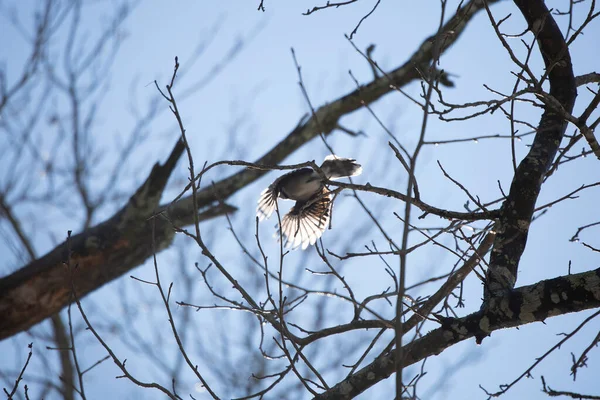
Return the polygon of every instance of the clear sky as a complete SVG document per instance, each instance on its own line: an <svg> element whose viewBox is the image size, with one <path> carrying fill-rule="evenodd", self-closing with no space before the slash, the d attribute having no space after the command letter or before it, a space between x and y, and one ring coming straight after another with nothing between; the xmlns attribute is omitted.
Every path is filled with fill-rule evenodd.
<svg viewBox="0 0 600 400"><path fill-rule="evenodd" d="M137 120L135 112L142 113L159 97L153 83L155 79L164 87L170 77L176 55L183 71L174 90L197 166L223 159L256 160L286 136L309 109L298 85L298 77L290 49L294 49L310 100L316 108L357 88L348 71L363 84L373 79L370 67L345 37L376 2L366 1L305 16L301 13L322 2L306 1L285 2L265 1L266 12L257 11L258 1L167 1L147 0L136 5L119 30L122 40L101 93L96 122L89 133L106 154L95 170L91 188L98 191L108 183L107 167L115 162L115 148L128 137ZM428 374L422 381L419 392L424 399L486 398L479 385L491 391L515 378L560 339L559 333L572 331L589 313L584 312L493 334L479 347L470 339L427 361ZM169 366L177 358L175 345L166 329L156 334L156 324L167 325L156 291L126 277L93 293L84 303L121 358L127 358L132 371L145 379L163 379L149 350ZM423 200L438 207L462 211L466 196L443 176L436 162L485 202L499 198L498 180L506 192L512 176L509 140L482 140L475 142L425 147L420 157L418 178ZM576 200L560 203L533 224L527 248L521 262L517 287L565 274L571 259L573 273L598 267L598 255L569 240L579 226L595 221L600 190L592 187ZM515 67L494 32L484 11L469 24L464 35L440 60L440 67L449 72L456 87L445 91L446 100L457 103L491 98L484 84L506 94L513 89ZM437 31L440 11L439 1L382 1L374 14L363 23L352 41L361 51L376 43L374 57L383 70L391 70L407 60L425 38ZM386 144L391 138L366 110L342 118L341 125L367 133L356 138L337 131L328 140L338 155L358 159L365 169L355 181L405 191L406 175ZM571 352L580 353L597 333L597 321L533 372L535 379L519 383L504 398L547 398L540 390L540 373L560 389L598 394L599 357L592 358L573 385L569 372ZM179 133L166 102L158 102L158 114L144 131L149 135L133 152L119 190L126 194L142 182L154 162L165 160ZM333 228L324 235L325 245L334 252L361 251L373 240L385 249L385 242L352 197L342 197L336 204ZM82 223L76 207L69 216L59 205L41 211L29 205L18 210L34 240L37 254L44 254L62 240L68 228L78 232ZM163 280L180 282L183 267L195 288L172 293L176 300L210 302L202 279L195 274L194 263L206 264L199 251L183 238L176 239L177 246L159 255ZM390 93L371 108L401 143L411 148L417 142L423 112L400 93ZM188 331L189 346L201 355L211 354L221 343L219 324L244 330L243 319L217 312L201 314L174 306L176 318L195 319L202 332ZM427 141L497 134L510 135L510 122L499 112L491 116L449 124L432 117L428 121ZM250 284L257 275L246 272L250 266L222 218L203 225L203 233L215 254L242 280ZM547 203L585 184L600 181L598 161L590 157L564 166L545 185L537 204ZM126 381L112 379L120 372L108 361L86 376L86 389L92 398L161 398L157 392L139 389ZM391 283L380 261L373 259L357 259L337 264L359 298L384 291ZM240 209L232 218L233 227L254 256L260 256L254 237L254 211L259 192L279 174L273 171L229 200ZM20 31L5 18L0 20L0 64L7 72L7 81L15 80L30 50ZM435 246L409 256L408 285L450 270L456 259ZM598 71L600 24L595 20L570 50L576 75ZM92 1L83 6L81 35L91 42L111 20L117 1ZM287 258L285 276L308 285L327 286L304 269L319 266L319 258L313 249L294 252ZM403 204L373 195L360 195L398 241L403 225L391 214L403 212ZM12 372L27 357L24 344L33 340L25 333L0 343L0 368ZM515 4L504 0L491 8L496 19L513 14L501 27L515 35L526 28ZM284 160L289 164L324 158L329 152L317 138ZM13 8L27 30L39 1L0 1L6 16ZM465 283L466 308L456 311L464 315L479 308L482 288L473 275ZM85 331L78 335L86 367L105 354ZM260 236L272 260L278 258L272 222L261 224ZM35 127L41 153L53 151L51 139L59 133L40 123ZM163 199L168 202L186 183L186 166L182 162ZM63 28L52 38L51 55L58 61L70 32ZM394 379L389 379L359 398L390 398ZM5 275L23 265L7 243L0 243L2 253L11 254L1 272ZM56 372L57 356L49 354L50 367L37 360L32 365L32 377ZM541 112L525 105L517 109L517 118L536 125ZM349 309L329 307L326 315L333 324L349 317ZM239 169L223 166L208 174L203 183L226 177ZM100 210L93 223L101 222L124 203L117 200ZM231 359L244 359L243 337L232 335L237 345L231 347ZM132 334L121 334L110 326L131 317ZM136 277L152 279L154 273L150 262L132 272ZM580 90L575 116L582 111L591 95ZM541 56L535 50L530 65L539 75L542 70ZM509 39L519 57L526 53L518 37ZM417 81L403 89L416 98L422 89ZM306 306L299 312L310 325L315 310ZM527 151L528 137L516 145L519 160ZM581 21L588 5L576 6L575 19ZM66 99L58 95L53 99L54 109L61 110ZM556 1L549 5L560 10L568 8L569 1ZM298 390L288 398L304 398L308 393ZM421 226L439 226L440 221L432 218ZM450 1L447 14L452 14L459 2ZM35 332L48 332L49 324L44 322ZM409 367L405 372L408 380L418 371ZM45 186L42 173L32 185ZM7 132L3 129L0 144L8 144ZM333 385L339 380L333 372L327 375ZM564 32L568 19L557 17ZM56 62L57 74L64 72L60 61ZM69 159L67 146L57 148ZM2 158L0 166L8 169L8 159ZM36 233L38 223L44 225L44 233ZM347 347L359 339L348 336ZM424 296L434 289L412 293ZM188 388L197 399L204 395ZM195 360L203 366L202 355ZM388 259L397 267L397 258ZM133 317L124 310L135 310Z"/></svg>

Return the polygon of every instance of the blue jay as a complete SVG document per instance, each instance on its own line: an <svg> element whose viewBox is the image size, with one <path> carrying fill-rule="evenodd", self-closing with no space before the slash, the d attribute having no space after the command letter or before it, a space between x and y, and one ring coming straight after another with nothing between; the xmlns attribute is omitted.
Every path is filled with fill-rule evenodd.
<svg viewBox="0 0 600 400"><path fill-rule="evenodd" d="M328 224L332 208L332 195L321 176L311 168L301 168L280 176L266 189L261 194L258 202L257 215L260 220L269 218L276 208L277 198L287 199L297 201L290 210L281 220L281 233L283 237L285 247L297 248L301 246L303 250L312 245L321 237ZM336 179L360 175L363 169L354 159L338 157L334 155L328 155L320 168L327 179Z"/></svg>

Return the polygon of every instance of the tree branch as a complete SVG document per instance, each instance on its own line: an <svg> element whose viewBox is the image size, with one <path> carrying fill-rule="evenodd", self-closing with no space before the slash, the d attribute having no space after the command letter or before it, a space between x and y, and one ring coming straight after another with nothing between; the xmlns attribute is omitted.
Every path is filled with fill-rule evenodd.
<svg viewBox="0 0 600 400"><path fill-rule="evenodd" d="M74 266L73 279L79 297L83 296L109 282L142 263L152 255L152 231L149 219L157 207L167 181L184 149L182 142L179 139L165 165L156 164L147 179L119 212L106 221L70 238L71 261ZM0 280L0 339L3 339L28 328L59 311L71 301L71 290L70 275L63 265L68 256L66 242L64 242L44 256ZM163 218L156 218L156 247L161 250L169 246L175 234L170 222ZM227 212L231 212L236 209L227 205L220 205L210 208L199 215L200 220L208 219Z"/></svg>
<svg viewBox="0 0 600 400"><path fill-rule="evenodd" d="M531 221L544 176L549 169L557 153L567 125L566 120L551 106L545 105L544 112L539 123L538 128L529 152L518 166L512 181L509 193L501 208L501 215L497 229L497 235L491 255L484 295L486 299L514 287L517 277L517 269L526 244ZM537 38L537 42L545 64L550 86L550 93L568 113L572 113L577 91L568 47L553 17L542 0L515 0L515 4L519 7L528 24L528 28Z"/></svg>
<svg viewBox="0 0 600 400"><path fill-rule="evenodd" d="M524 325L560 315L600 307L600 268L577 274L563 276L515 289L499 297L491 299L489 308L484 311L479 311L459 319L449 319L443 323L441 327L429 332L424 336L403 346L403 366L409 366L431 356L439 354L452 345L473 337L479 342L494 331ZM376 359L368 365L330 389L315 397L320 400L339 399L350 399L363 392L395 372L395 353L393 351Z"/></svg>
<svg viewBox="0 0 600 400"><path fill-rule="evenodd" d="M328 135L335 129L342 116L349 114L365 106L373 103L386 94L406 85L414 80L421 79L421 71L427 71L433 56L435 37L431 36L422 42L420 46L407 62L390 72L320 108L308 119L301 119L298 125L279 143L275 147L253 163L269 165L278 164L294 151L321 133ZM199 206L210 204L215 201L226 199L243 187L256 180L266 172L246 169L197 192L197 200ZM440 50L440 55L456 42L465 29L467 24L484 6L483 0L471 0L462 7L444 24L440 34L444 39ZM192 196L190 195L171 205L164 205L162 209L167 210L170 218L175 221L181 221L189 224L193 222L190 218L193 208ZM487 0L488 4L499 0Z"/></svg>

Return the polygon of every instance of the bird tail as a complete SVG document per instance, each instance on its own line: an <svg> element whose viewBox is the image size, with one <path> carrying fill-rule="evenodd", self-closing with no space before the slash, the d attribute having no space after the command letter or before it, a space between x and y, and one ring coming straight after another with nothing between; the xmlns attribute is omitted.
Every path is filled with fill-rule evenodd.
<svg viewBox="0 0 600 400"><path fill-rule="evenodd" d="M360 175L362 172L362 166L357 163L355 159L338 157L334 155L330 155L325 158L323 163L320 167L327 177L329 179L336 179L346 177L350 177Z"/></svg>

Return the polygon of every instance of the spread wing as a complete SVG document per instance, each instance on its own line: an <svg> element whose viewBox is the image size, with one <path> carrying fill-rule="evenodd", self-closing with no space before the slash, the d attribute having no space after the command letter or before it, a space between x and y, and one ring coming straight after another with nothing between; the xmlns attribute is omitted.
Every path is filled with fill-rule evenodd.
<svg viewBox="0 0 600 400"><path fill-rule="evenodd" d="M262 192L259 198L257 209L257 215L260 221L270 217L274 211L276 207L276 203L278 195L276 186L277 180Z"/></svg>
<svg viewBox="0 0 600 400"><path fill-rule="evenodd" d="M297 248L301 246L303 250L307 248L309 244L314 245L324 232L328 224L331 212L331 195L328 189L325 187L317 194L307 202L296 202L295 206L282 218L281 225L281 233L283 237L285 247Z"/></svg>
<svg viewBox="0 0 600 400"><path fill-rule="evenodd" d="M318 190L320 194L321 183L311 178L314 173L312 169L308 168L301 168L285 174L276 179L269 187L262 192L259 198L257 209L257 215L260 220L268 219L275 210L277 198L298 200L300 198L308 198Z"/></svg>

